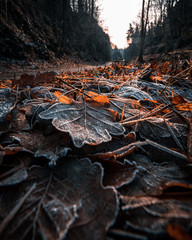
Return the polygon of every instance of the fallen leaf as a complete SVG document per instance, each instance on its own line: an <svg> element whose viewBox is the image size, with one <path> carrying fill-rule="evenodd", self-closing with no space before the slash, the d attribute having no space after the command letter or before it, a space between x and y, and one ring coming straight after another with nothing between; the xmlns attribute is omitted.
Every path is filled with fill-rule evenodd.
<svg viewBox="0 0 192 240"><path fill-rule="evenodd" d="M8 98L8 99L0 101L0 136L5 132L7 132L11 126L11 112L13 109L15 105L14 100L12 98Z"/></svg>
<svg viewBox="0 0 192 240"><path fill-rule="evenodd" d="M167 184L176 183L183 183L189 184L188 180L190 176L190 172L185 171L184 167L178 167L177 163L161 161L160 163L152 161L147 157L141 154L136 154L134 155L129 155L129 159L130 163L135 163L136 171L137 169L136 175L133 180L129 184L122 187L119 190L120 193L125 196L156 196L162 194L164 188Z"/></svg>
<svg viewBox="0 0 192 240"><path fill-rule="evenodd" d="M124 86L114 92L115 95L119 97L128 98L133 98L137 100L141 100L146 99L153 100L153 98L147 93L143 91L138 88L132 87Z"/></svg>
<svg viewBox="0 0 192 240"><path fill-rule="evenodd" d="M171 98L171 102L174 104L179 104L186 103L186 101L182 96L178 95L176 96L175 96Z"/></svg>
<svg viewBox="0 0 192 240"><path fill-rule="evenodd" d="M181 224L186 229L190 226L192 210L192 205L190 201L185 200L181 202L175 199L159 199L158 197L140 196L135 197L125 196L120 196L122 204L122 218L125 219L121 224L125 224L125 228L130 228L134 231L140 231L141 233L145 233L149 236L153 235L157 236L162 235L167 233L167 226L173 222L179 225Z"/></svg>
<svg viewBox="0 0 192 240"><path fill-rule="evenodd" d="M19 87L23 87L32 86L30 87L34 86L35 75L34 77L34 75L30 75L30 74L25 73L23 74L22 74L18 82L19 83Z"/></svg>
<svg viewBox="0 0 192 240"><path fill-rule="evenodd" d="M105 188L101 185L103 173L100 165L96 163L92 164L88 159L84 159L78 160L70 159L70 161L63 161L53 169L46 167L33 166L28 170L29 177L15 193L10 186L0 199L1 206L0 213L1 220L8 216L7 215L12 214L13 207L20 203L20 209L18 209L16 214L11 217L9 215L10 222L7 220L6 224L0 225L0 234L2 239L34 239L38 238L39 234L47 239L73 239L71 240L83 239L87 240L94 239L104 239L106 232L113 222L118 210L116 191L111 188ZM23 196L32 186L35 186L29 196L22 202Z"/></svg>
<svg viewBox="0 0 192 240"><path fill-rule="evenodd" d="M160 76L151 76L150 79L151 77L152 81L157 82L155 81L160 81L161 82L166 80L162 79L162 77Z"/></svg>
<svg viewBox="0 0 192 240"><path fill-rule="evenodd" d="M53 126L60 131L67 132L69 133L75 146L79 148L86 144L99 144L103 142L107 142L112 139L111 135L122 135L125 131L123 126L115 121L116 112L101 107L99 108L92 105L92 103L82 102L77 102L70 105L59 103L55 104L45 111L40 113L39 116L42 119L48 119L52 120Z"/></svg>
<svg viewBox="0 0 192 240"><path fill-rule="evenodd" d="M22 182L27 179L28 175L27 170L23 167L18 168L12 169L4 173L5 176L3 178L3 175L0 176L0 187L11 186L18 184Z"/></svg>
<svg viewBox="0 0 192 240"><path fill-rule="evenodd" d="M167 227L167 231L169 235L172 238L170 239L177 240L184 240L182 239L188 240L192 240L192 239L185 229L177 224L169 224Z"/></svg>
<svg viewBox="0 0 192 240"><path fill-rule="evenodd" d="M71 99L64 95L58 91L55 91L54 94L57 98L59 101L60 102L67 104L72 104L72 103Z"/></svg>
<svg viewBox="0 0 192 240"><path fill-rule="evenodd" d="M35 157L44 157L48 159L49 161L49 166L55 166L58 159L66 156L70 149L69 147L70 145L70 139L68 135L60 132L55 132L48 134L50 135L45 135L41 132L35 131L34 132L28 133L24 132L20 133L16 133L10 134L10 138L11 136L15 141L19 141L20 145L34 154Z"/></svg>
<svg viewBox="0 0 192 240"><path fill-rule="evenodd" d="M99 95L97 96L96 96L92 98L91 99L87 98L86 99L87 102L91 102L96 103L104 107L109 107L110 105L110 103L108 97L104 95Z"/></svg>
<svg viewBox="0 0 192 240"><path fill-rule="evenodd" d="M185 103L181 104L178 104L174 107L178 110L183 111L191 111L192 113L192 103Z"/></svg>

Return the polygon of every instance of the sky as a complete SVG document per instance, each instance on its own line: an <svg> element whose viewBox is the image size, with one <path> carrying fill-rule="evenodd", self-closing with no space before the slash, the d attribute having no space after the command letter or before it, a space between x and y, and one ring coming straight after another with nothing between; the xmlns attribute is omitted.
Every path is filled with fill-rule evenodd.
<svg viewBox="0 0 192 240"><path fill-rule="evenodd" d="M137 20L138 13L141 11L142 4L142 0L99 0L100 5L101 13L100 19L103 20L102 28L108 27L108 33L113 44L117 45L118 48L125 48L127 47L126 34L130 23Z"/></svg>

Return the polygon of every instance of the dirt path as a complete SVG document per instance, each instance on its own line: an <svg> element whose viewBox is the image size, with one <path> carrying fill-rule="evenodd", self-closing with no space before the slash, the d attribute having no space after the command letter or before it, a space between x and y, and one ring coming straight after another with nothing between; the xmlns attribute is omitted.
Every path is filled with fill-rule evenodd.
<svg viewBox="0 0 192 240"><path fill-rule="evenodd" d="M111 64L111 62L109 62L100 65L86 64L80 63L82 64L68 63L63 65L57 66L47 64L46 66L41 66L43 65L39 64L39 67L37 63L30 66L24 66L14 65L6 66L6 67L1 64L0 67L0 80L4 80L8 79L12 80L13 79L18 79L23 73L27 73L31 75L35 75L39 72L55 71L59 73L59 74L63 72L63 71L67 73L68 72L76 72L83 71L86 69L94 69L100 66L101 67L107 66Z"/></svg>

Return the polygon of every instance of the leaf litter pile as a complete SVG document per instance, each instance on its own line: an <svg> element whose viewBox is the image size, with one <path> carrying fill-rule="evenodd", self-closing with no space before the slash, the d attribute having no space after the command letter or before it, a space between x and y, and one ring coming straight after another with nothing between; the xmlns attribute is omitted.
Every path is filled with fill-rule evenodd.
<svg viewBox="0 0 192 240"><path fill-rule="evenodd" d="M191 239L192 229L192 91L192 73L191 62L182 62L176 65L169 62L159 63L155 60L152 64L144 65L129 65L125 66L115 63L107 67L79 72L57 74L53 72L39 73L35 76L23 74L20 79L1 81L0 90L0 227L0 239L68 239L72 240L81 239L164 239Z"/></svg>

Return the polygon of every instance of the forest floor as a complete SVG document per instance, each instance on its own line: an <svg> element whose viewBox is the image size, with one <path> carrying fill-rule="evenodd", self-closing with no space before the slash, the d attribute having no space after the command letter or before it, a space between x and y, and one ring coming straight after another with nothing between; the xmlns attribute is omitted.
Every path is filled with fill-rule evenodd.
<svg viewBox="0 0 192 240"><path fill-rule="evenodd" d="M35 75L39 72L45 72L54 71L60 74L63 72L74 72L81 71L87 69L92 69L97 67L100 66L108 65L110 63L101 63L95 62L89 63L78 60L72 61L68 59L66 60L60 59L58 59L50 62L42 60L36 61L38 60L31 61L21 60L1 61L0 62L0 80L2 80L18 78L24 73L30 74L31 75Z"/></svg>
<svg viewBox="0 0 192 240"><path fill-rule="evenodd" d="M144 64L133 62L128 64L114 63L104 66L82 69L78 71L62 71L58 74L54 72L52 67L45 68L35 64L33 66L47 71L39 73L28 71L17 78L1 80L0 85L0 230L0 239L66 239L72 240L83 239L87 240L150 239L163 239L188 240L192 239L192 78L192 61L188 58L181 58L178 54L176 58L158 60L154 59ZM72 64L72 69L79 67ZM24 71L19 68L18 73Z"/></svg>

